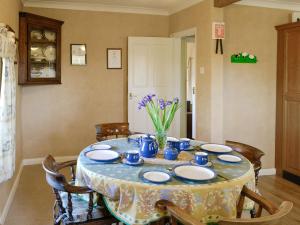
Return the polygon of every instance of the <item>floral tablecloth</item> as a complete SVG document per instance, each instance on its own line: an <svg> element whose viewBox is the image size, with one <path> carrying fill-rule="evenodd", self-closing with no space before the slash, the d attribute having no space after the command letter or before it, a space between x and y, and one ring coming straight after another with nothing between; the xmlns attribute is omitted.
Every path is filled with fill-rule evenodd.
<svg viewBox="0 0 300 225"><path fill-rule="evenodd" d="M161 164L146 163L139 167L133 167L120 163L104 164L95 162L85 157L84 152L91 150L91 145L82 151L78 159L77 170L77 185L86 185L105 196L104 200L109 210L119 219L125 223L133 225L147 224L158 219L163 216L163 212L156 211L155 204L158 200L165 199L170 201L187 211L203 222L215 221L221 218L236 218L236 205L242 188L245 184L251 189L255 190L255 180L253 168L251 164L247 159L240 155L239 156L244 160L240 163L232 164L219 161L214 154L209 154L209 159L214 165L213 169L217 174L222 175L212 181L203 183L184 182L174 178L166 184L160 185L145 183L139 176L143 171L152 169L166 171L170 169L170 164ZM113 150L122 153L130 149L138 149L134 145L130 143L125 138L105 141L103 143L111 145ZM235 151L233 154L239 155Z"/></svg>

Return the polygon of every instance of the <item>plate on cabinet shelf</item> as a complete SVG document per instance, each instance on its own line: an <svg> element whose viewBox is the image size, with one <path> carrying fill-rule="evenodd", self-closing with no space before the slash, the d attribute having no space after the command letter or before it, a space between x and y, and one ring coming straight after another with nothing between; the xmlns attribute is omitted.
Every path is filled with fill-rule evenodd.
<svg viewBox="0 0 300 225"><path fill-rule="evenodd" d="M54 62L56 59L56 51L55 47L51 46L48 46L44 51L44 53L45 57L48 62Z"/></svg>
<svg viewBox="0 0 300 225"><path fill-rule="evenodd" d="M32 34L30 34L32 39L41 40L43 37L43 35L41 31L37 30L32 30L31 33Z"/></svg>
<svg viewBox="0 0 300 225"><path fill-rule="evenodd" d="M44 35L47 40L53 42L56 40L56 33L51 31L46 31L48 30L44 31Z"/></svg>

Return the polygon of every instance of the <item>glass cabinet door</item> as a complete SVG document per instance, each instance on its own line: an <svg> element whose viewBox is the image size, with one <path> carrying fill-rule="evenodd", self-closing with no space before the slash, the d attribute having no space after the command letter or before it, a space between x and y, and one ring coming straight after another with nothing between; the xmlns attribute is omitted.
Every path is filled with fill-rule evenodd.
<svg viewBox="0 0 300 225"><path fill-rule="evenodd" d="M57 34L55 31L47 29L32 28L28 30L30 31L28 38L30 39L29 44L30 44L29 49L29 55L28 53L29 63L28 71L30 78L28 79L51 78L56 78L56 73L57 51Z"/></svg>

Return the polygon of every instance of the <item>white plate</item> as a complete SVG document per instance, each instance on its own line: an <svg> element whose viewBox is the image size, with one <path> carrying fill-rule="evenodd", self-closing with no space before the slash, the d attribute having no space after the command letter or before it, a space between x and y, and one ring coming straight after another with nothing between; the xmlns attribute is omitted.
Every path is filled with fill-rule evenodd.
<svg viewBox="0 0 300 225"><path fill-rule="evenodd" d="M174 141L179 141L177 138L173 137L167 137L167 141L171 141L176 142Z"/></svg>
<svg viewBox="0 0 300 225"><path fill-rule="evenodd" d="M49 40L50 41L55 41L56 37L56 33L51 31L45 31L44 34L45 38Z"/></svg>
<svg viewBox="0 0 300 225"><path fill-rule="evenodd" d="M110 162L115 160L119 158L119 153L116 152L111 150L92 150L94 151L90 151L86 152L85 156L92 160L98 161L101 162Z"/></svg>
<svg viewBox="0 0 300 225"><path fill-rule="evenodd" d="M171 178L172 177L168 174L164 172L158 171L148 171L143 174L143 178L151 182L156 183L163 183L168 182Z"/></svg>
<svg viewBox="0 0 300 225"><path fill-rule="evenodd" d="M42 40L42 36L43 36L41 31L37 30L32 30L31 33L31 38L40 40L41 38Z"/></svg>
<svg viewBox="0 0 300 225"><path fill-rule="evenodd" d="M228 153L232 151L232 148L228 146L224 145L216 144L205 144L200 146L202 150L203 150L216 153Z"/></svg>
<svg viewBox="0 0 300 225"><path fill-rule="evenodd" d="M180 141L191 141L191 139L187 138L180 138Z"/></svg>
<svg viewBox="0 0 300 225"><path fill-rule="evenodd" d="M96 144L92 145L92 148L95 150L107 150L112 148L112 146L105 144Z"/></svg>
<svg viewBox="0 0 300 225"><path fill-rule="evenodd" d="M44 51L44 53L45 57L48 62L54 62L56 58L56 49L52 46L48 46Z"/></svg>
<svg viewBox="0 0 300 225"><path fill-rule="evenodd" d="M219 155L218 158L219 159L223 161L235 163L243 161L242 160L240 157L232 155Z"/></svg>
<svg viewBox="0 0 300 225"><path fill-rule="evenodd" d="M177 177L193 181L205 181L213 179L217 176L216 175L214 171L210 169L204 167L192 165L181 165L173 168L173 171L174 173Z"/></svg>

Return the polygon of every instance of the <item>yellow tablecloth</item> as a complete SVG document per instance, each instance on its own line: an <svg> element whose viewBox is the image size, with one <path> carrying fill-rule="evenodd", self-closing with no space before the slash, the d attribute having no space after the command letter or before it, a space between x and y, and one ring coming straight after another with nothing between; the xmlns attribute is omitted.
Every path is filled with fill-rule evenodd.
<svg viewBox="0 0 300 225"><path fill-rule="evenodd" d="M121 164L104 164L92 162L84 156L84 152L90 150L87 148L81 154L78 160L77 169L77 185L87 185L94 190L104 195L107 206L114 215L125 223L134 225L147 224L160 218L163 214L155 208L155 204L158 200L167 199L190 213L203 222L215 221L221 218L236 218L236 205L242 188L245 184L251 189L255 190L255 178L253 168L250 162L243 157L243 163L239 164L228 164L219 162L214 155L210 155L210 159L215 165L214 170L218 173L226 174L226 177L233 177L226 180L219 177L213 182L201 184L193 183L187 183L174 179L169 184L160 185L145 183L138 178L138 174L146 168L148 169L160 167L165 168L167 166L145 164L141 167L132 167ZM106 144L112 145L116 151L125 151L134 148L123 139L117 140L107 141Z"/></svg>

